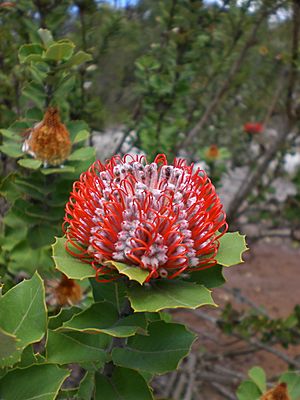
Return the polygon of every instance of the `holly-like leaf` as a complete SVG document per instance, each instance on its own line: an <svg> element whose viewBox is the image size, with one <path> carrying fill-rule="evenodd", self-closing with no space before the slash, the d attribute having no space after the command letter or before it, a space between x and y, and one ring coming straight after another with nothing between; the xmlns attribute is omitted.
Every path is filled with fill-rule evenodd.
<svg viewBox="0 0 300 400"><path fill-rule="evenodd" d="M142 285L145 281L147 277L150 273L136 266L131 266L123 263L112 261L108 261L105 263L112 265L117 269L120 274L124 274L125 275L131 280L137 281L138 282Z"/></svg>
<svg viewBox="0 0 300 400"><path fill-rule="evenodd" d="M95 272L93 268L92 268L90 264L81 262L80 260L72 256L66 251L65 246L66 240L63 236L62 238L56 238L56 242L52 245L53 257L56 268L67 276L68 278L73 279L83 280L83 279L91 277L95 277Z"/></svg>
<svg viewBox="0 0 300 400"><path fill-rule="evenodd" d="M59 390L64 381L70 374L69 370L59 368L55 365L47 364L40 364L38 365L33 365L27 368L21 369L16 369L8 372L0 381L0 387L1 399L6 400L52 400L56 399Z"/></svg>
<svg viewBox="0 0 300 400"><path fill-rule="evenodd" d="M19 161L18 159L18 164L23 167L28 169L32 169L35 170L39 168L42 164L42 161L35 159L20 159Z"/></svg>
<svg viewBox="0 0 300 400"><path fill-rule="evenodd" d="M189 281L195 282L199 284L201 284L210 289L213 288L218 287L224 284L225 283L225 279L222 272L222 266L218 265L213 266L213 267L198 271L189 273Z"/></svg>
<svg viewBox="0 0 300 400"><path fill-rule="evenodd" d="M240 235L238 231L233 233L227 233L219 239L220 245L218 252L215 258L218 264L227 267L235 265L243 262L242 258L242 254L247 250L248 250L245 239L245 235Z"/></svg>
<svg viewBox="0 0 300 400"><path fill-rule="evenodd" d="M78 331L82 332L103 333L117 337L127 337L133 335L139 331L145 331L146 327L146 322L144 314L136 313L132 315L119 319L119 315L117 310L113 304L106 302L99 302L93 304L87 309L80 313L75 315L68 321L64 323L60 329Z"/></svg>
<svg viewBox="0 0 300 400"><path fill-rule="evenodd" d="M248 373L249 376L252 380L255 383L262 393L266 391L266 375L264 370L260 367L254 367L250 369Z"/></svg>
<svg viewBox="0 0 300 400"><path fill-rule="evenodd" d="M4 331L4 330L0 329L0 366L10 365L10 363L9 358L14 356L17 350L17 340L16 336Z"/></svg>
<svg viewBox="0 0 300 400"><path fill-rule="evenodd" d="M48 337L46 349L47 353L47 362L61 365L73 363L101 362L101 366L105 364L106 358L106 353L103 348L103 341L108 346L109 341L106 335L91 335L79 332L60 332L48 331Z"/></svg>
<svg viewBox="0 0 300 400"><path fill-rule="evenodd" d="M124 348L113 348L112 357L114 364L121 366L152 373L164 373L176 369L179 363L189 352L192 344L196 337L193 333L189 332L184 325L173 323L167 323L163 321L149 323L147 336L140 335L136 335L130 338Z"/></svg>
<svg viewBox="0 0 300 400"><path fill-rule="evenodd" d="M12 335L16 336L18 340L16 352L9 357L9 365L12 365L19 360L23 349L30 344L41 340L46 330L46 316L45 293L43 282L39 275L36 272L30 280L25 280L12 288L0 298L0 327Z"/></svg>
<svg viewBox="0 0 300 400"><path fill-rule="evenodd" d="M105 399L114 400L153 400L152 394L146 382L142 376L137 372L130 369L117 367L113 371L112 376L108 378L101 374L96 375L96 387L95 400L101 400Z"/></svg>
<svg viewBox="0 0 300 400"><path fill-rule="evenodd" d="M195 309L204 305L215 305L215 304L211 296L211 291L203 286L194 283L177 280L172 281L162 280L153 283L148 287L144 287L136 284L129 288L128 289L128 295L132 308L136 311L142 312L146 311L151 312L156 312L168 308L184 308Z"/></svg>
<svg viewBox="0 0 300 400"><path fill-rule="evenodd" d="M86 374L81 381L79 387L78 391L78 395L79 399L85 400L89 400L93 398L93 395L95 383L95 373L93 372L87 372Z"/></svg>
<svg viewBox="0 0 300 400"><path fill-rule="evenodd" d="M59 312L59 313L53 316L49 317L48 322L48 328L52 330L54 330L60 327L65 322L71 319L74 315L79 313L82 312L82 309L78 307L74 306L72 307L66 308L62 308Z"/></svg>

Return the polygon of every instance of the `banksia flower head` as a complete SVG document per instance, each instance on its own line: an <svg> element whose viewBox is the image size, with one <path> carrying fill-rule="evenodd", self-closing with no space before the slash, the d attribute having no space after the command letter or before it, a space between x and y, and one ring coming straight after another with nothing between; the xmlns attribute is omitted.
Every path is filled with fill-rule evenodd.
<svg viewBox="0 0 300 400"><path fill-rule="evenodd" d="M257 134L263 132L264 128L263 124L259 123L253 123L249 122L249 123L244 124L244 132L251 134Z"/></svg>
<svg viewBox="0 0 300 400"><path fill-rule="evenodd" d="M24 141L23 151L27 152L39 160L43 161L44 164L59 165L63 163L69 155L71 150L71 142L69 133L64 124L61 123L58 108L49 107L46 111L43 120L30 130L28 138Z"/></svg>
<svg viewBox="0 0 300 400"><path fill-rule="evenodd" d="M278 384L275 388L273 388L266 393L261 397L261 400L290 400L290 398L288 394L287 384L283 382L283 383Z"/></svg>
<svg viewBox="0 0 300 400"><path fill-rule="evenodd" d="M112 260L140 268L149 272L146 281L157 278L174 278L184 272L195 271L216 265L215 256L219 247L218 238L224 234L227 228L223 209L214 187L203 170L198 169L193 172L193 166L187 166L183 159L174 159L174 165L168 164L165 155L158 155L152 163L148 164L144 156L127 155L122 158L117 155L103 165L100 161L96 161L87 172L82 174L79 181L75 182L66 210L64 227L67 239L66 248L68 252L93 266L96 271L96 279L103 282L118 278L117 271L108 261Z"/></svg>

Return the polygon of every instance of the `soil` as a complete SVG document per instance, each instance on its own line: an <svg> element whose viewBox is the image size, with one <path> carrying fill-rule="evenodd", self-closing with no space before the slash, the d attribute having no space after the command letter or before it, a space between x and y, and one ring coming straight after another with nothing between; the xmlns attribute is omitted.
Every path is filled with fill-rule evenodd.
<svg viewBox="0 0 300 400"><path fill-rule="evenodd" d="M258 306L262 306L267 313L273 318L286 317L292 312L295 305L300 303L300 247L295 244L272 239L272 242L265 240L250 246L251 250L244 255L245 262L238 266L226 269L224 272L227 282L223 287L214 289L213 294L216 303L221 307L229 301L239 308L249 308L249 306L238 304L228 289L238 288L247 298ZM199 334L199 338L194 347L194 352L199 352L204 347L210 352L221 355L225 350L232 349L236 350L241 344L230 345L233 339L222 334L209 322L204 321L197 316L197 311L193 312L178 310L173 313L175 319L184 323ZM233 359L220 360L220 364L233 371L245 374L252 366L259 365L265 369L268 377L272 377L280 374L288 368L287 364L276 356L263 350L256 353L240 356ZM227 398L221 397L206 384L199 398L217 400ZM281 346L277 349L293 357L300 354L300 347L291 347L286 351ZM210 307L204 307L200 309L211 316L218 316L220 310ZM233 387L231 393L235 392Z"/></svg>

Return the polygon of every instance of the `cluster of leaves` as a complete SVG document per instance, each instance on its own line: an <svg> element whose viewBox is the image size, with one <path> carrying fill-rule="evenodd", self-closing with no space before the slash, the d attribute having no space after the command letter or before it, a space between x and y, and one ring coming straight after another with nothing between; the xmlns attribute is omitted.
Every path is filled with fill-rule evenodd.
<svg viewBox="0 0 300 400"><path fill-rule="evenodd" d="M47 105L54 104L63 110L67 110L66 96L72 87L75 77L77 66L90 59L89 55L81 51L74 54L74 44L68 40L54 41L49 31L45 30L39 30L41 42L24 45L20 48L19 55L20 62L25 65L25 69L31 76L31 81L24 86L22 93L28 100L26 117L18 120L7 129L1 129L2 141L1 152L6 155L5 163L8 170L7 175L3 178L0 189L8 204L9 209L4 216L2 234L0 239L1 249L1 260L2 270L7 271L12 274L22 271L30 275L37 269L47 271L53 264L51 257L50 248L54 235L60 234L64 211L64 206L67 200L74 181L95 159L95 150L90 147L86 147L85 143L89 136L88 125L82 121L70 121L66 123L72 143L72 152L62 166L48 167L44 166L42 161L33 158L22 151L24 138L23 134L43 118L43 114Z"/></svg>
<svg viewBox="0 0 300 400"><path fill-rule="evenodd" d="M1 396L6 400L19 399L21 393L24 400L43 395L47 400L70 397L76 399L117 399L120 392L124 398L153 399L153 394L148 384L154 374L160 374L176 369L181 359L187 355L196 336L180 324L172 322L169 315L161 311L167 308L195 308L205 304L215 305L209 289L223 283L222 265L227 266L240 262L242 252L246 250L244 237L236 233L224 235L217 260L220 266L192 274L189 280L183 281L179 279L172 281L163 279L148 285L141 285L143 280L139 274L139 269L115 263L121 274L118 281L111 283L97 283L88 265L82 263L66 252L63 239L58 239L53 247L53 253L56 267L70 278L75 278L84 282L88 296L80 305L62 309L55 314L47 313L44 283L37 272L31 279L23 281L4 293L0 298L1 313L0 318L0 365L1 369L0 390ZM80 371L82 378L74 388L62 383L70 376L72 368L71 364L76 364Z"/></svg>
<svg viewBox="0 0 300 400"><path fill-rule="evenodd" d="M287 386L288 397L283 395L276 394L272 395L272 388L271 393L267 391L267 383L265 371L259 367L254 367L248 371L248 375L250 379L245 381L241 383L237 390L237 396L238 400L274 400L279 399L285 400L289 398L291 400L295 400L299 399L300 393L300 377L299 373L293 372L286 372L281 375L278 380L278 383L285 383Z"/></svg>
<svg viewBox="0 0 300 400"><path fill-rule="evenodd" d="M296 305L293 312L286 318L279 318L273 319L253 309L246 313L243 311L238 311L232 307L231 303L227 303L219 319L218 324L223 332L230 335L235 333L245 338L251 338L255 337L263 343L274 344L281 344L284 348L288 348L291 345L297 345L300 341L300 309L299 305Z"/></svg>

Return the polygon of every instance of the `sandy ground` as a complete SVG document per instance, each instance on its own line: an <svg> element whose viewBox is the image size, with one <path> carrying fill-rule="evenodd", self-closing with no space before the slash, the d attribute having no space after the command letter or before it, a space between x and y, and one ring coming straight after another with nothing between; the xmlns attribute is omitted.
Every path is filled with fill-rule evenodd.
<svg viewBox="0 0 300 400"><path fill-rule="evenodd" d="M287 317L292 311L295 305L300 303L300 248L295 246L291 243L277 240L272 242L265 241L250 245L251 250L245 253L245 262L238 266L226 269L224 274L227 280L225 288L238 288L255 304L264 308L271 317ZM196 314L181 310L174 313L175 319L183 322L200 335L194 351L199 351L203 346L218 355L227 350L232 339L221 334L208 323L199 318ZM255 354L240 356L230 360L226 359L223 364L227 368L243 373L253 366L260 365L266 370L268 377L276 375L287 369L287 364L266 351L261 351ZM218 288L213 290L215 300L221 307L233 299L230 293L222 288ZM215 393L206 388L204 398L200 394L199 399L204 399L218 400L225 397L220 397ZM300 347L290 347L288 351L278 348L291 356L300 355ZM213 316L217 317L219 310L207 307L203 307L202 310ZM248 306L237 305L239 308ZM205 337L200 337L204 331ZM234 344L232 349L237 349Z"/></svg>

